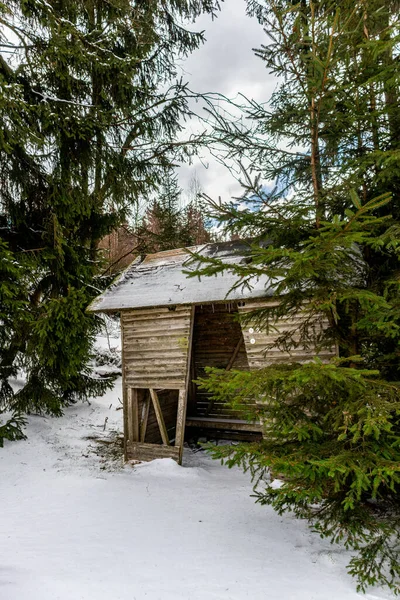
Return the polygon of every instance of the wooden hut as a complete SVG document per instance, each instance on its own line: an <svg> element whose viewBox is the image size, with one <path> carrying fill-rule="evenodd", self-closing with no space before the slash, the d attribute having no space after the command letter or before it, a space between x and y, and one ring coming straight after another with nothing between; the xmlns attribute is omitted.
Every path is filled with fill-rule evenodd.
<svg viewBox="0 0 400 600"><path fill-rule="evenodd" d="M261 425L246 422L225 406L214 402L203 392L199 390L193 381L203 374L206 365L228 369L257 369L274 362L293 361L308 361L313 354L312 350L298 349L293 354L283 353L279 349L264 351L282 329L293 325L293 320L277 324L278 333L268 334L248 324L242 327L235 315L278 300L272 298L273 288L267 276L254 279L250 288L233 287L238 277L230 270L212 277L188 278L183 272L195 267L186 249L177 249L137 258L109 288L90 305L89 311L109 313L117 312L121 314L125 460L148 460L161 457L172 457L181 464L185 430L214 431L219 434L260 436ZM207 258L216 258L230 264L248 260L249 247L243 240L198 246L191 249ZM322 359L329 359L335 351L329 349L319 354Z"/></svg>

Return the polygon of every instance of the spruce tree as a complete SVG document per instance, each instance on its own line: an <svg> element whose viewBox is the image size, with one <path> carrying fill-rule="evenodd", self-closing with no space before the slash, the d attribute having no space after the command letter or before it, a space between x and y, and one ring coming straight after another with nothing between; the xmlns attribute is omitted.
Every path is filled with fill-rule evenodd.
<svg viewBox="0 0 400 600"><path fill-rule="evenodd" d="M257 175L244 171L245 192L239 208L236 202L212 209L230 232L251 237L248 263L229 267L238 275L238 286L248 284L261 273L269 275L280 303L248 317L259 326L272 331L277 320L302 312L304 320L299 330L289 330L278 337L277 344L283 351L305 346L337 345L339 357L327 365L317 359L309 364L274 364L255 373L210 371L200 385L216 396L247 412L250 419L260 419L264 426L263 442L215 448L212 455L250 470L256 480L258 501L272 505L280 514L288 510L307 520L321 534L354 550L348 569L357 579L360 590L379 581L400 592L400 396L399 379L400 305L399 282L400 136L399 69L398 56L400 33L396 2L372 1L303 0L298 3L248 1L248 12L256 16L270 37L269 43L255 52L271 71L282 78L268 105L242 104L250 127L247 131L245 119L235 123L220 112L214 112L216 137L230 159L236 158L241 165L250 164ZM200 271L210 275L226 268L217 261L209 261ZM274 181L275 187L266 194L262 181ZM273 478L281 478L282 486L270 485Z"/></svg>
<svg viewBox="0 0 400 600"><path fill-rule="evenodd" d="M211 223L208 222L206 216L206 206L203 197L203 192L201 184L196 174L190 179L187 191L187 203L183 209L183 213L181 239L181 244L186 247L196 245L203 244L211 241Z"/></svg>
<svg viewBox="0 0 400 600"><path fill-rule="evenodd" d="M6 244L0 240L0 348L8 348L11 355L13 351L12 344L17 332L21 335L20 329L28 326L29 322L26 312L26 303L25 299L26 291L21 283L25 280L25 274L22 269L13 259L13 255L8 249ZM0 420L0 447L3 447L3 439L20 439L24 437L22 430L23 420L18 413L7 417L4 423ZM16 367L9 360L3 368L1 387L1 397L8 399L12 397L13 391L7 378L16 374Z"/></svg>
<svg viewBox="0 0 400 600"><path fill-rule="evenodd" d="M190 113L186 86L177 78L176 59L187 55L204 41L203 35L183 26L203 12L213 14L217 8L217 0L139 0L29 1L5 0L0 6L0 41L2 52L0 60L1 111L0 156L1 181L0 194L0 232L11 263L20 265L20 271L14 273L17 290L11 290L23 304L23 310L5 305L6 332L3 336L0 351L1 405L19 410L59 414L65 404L77 398L100 393L110 382L93 379L88 364L93 339L99 324L98 319L86 313L84 308L105 284L99 274L98 241L124 220L139 196L148 195L160 184L166 166L189 153L188 145L177 138L182 117ZM6 381L18 365L23 366L27 374L26 386L13 396Z"/></svg>
<svg viewBox="0 0 400 600"><path fill-rule="evenodd" d="M181 194L181 190L178 184L177 177L172 170L166 171L164 180L156 199L153 200L147 210L139 231L139 236L142 241L140 250L143 252L157 252L180 247L181 217L181 209L180 204Z"/></svg>
<svg viewBox="0 0 400 600"><path fill-rule="evenodd" d="M205 225L204 218L200 210L197 198L189 199L188 205L182 206L182 190L178 183L178 177L172 168L165 172L165 176L156 199L151 202L137 231L139 242L138 251L142 253L151 253L200 244L209 241L210 237Z"/></svg>

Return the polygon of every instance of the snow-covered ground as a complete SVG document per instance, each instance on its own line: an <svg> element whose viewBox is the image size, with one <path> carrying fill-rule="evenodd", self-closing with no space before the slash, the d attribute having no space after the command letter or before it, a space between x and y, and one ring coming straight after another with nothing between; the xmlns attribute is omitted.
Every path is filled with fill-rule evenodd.
<svg viewBox="0 0 400 600"><path fill-rule="evenodd" d="M391 597L387 591L376 589L364 596L355 592L355 584L345 571L346 554L308 531L306 524L288 516L280 517L269 508L255 505L248 476L237 470L230 470L201 453L185 449L183 468L167 458L134 467L123 466L118 440L122 427L121 384L119 379L114 390L93 402L73 405L61 419L30 417L26 441L8 443L0 451L0 600L327 600L386 599ZM96 439L105 440L112 443L98 443Z"/></svg>

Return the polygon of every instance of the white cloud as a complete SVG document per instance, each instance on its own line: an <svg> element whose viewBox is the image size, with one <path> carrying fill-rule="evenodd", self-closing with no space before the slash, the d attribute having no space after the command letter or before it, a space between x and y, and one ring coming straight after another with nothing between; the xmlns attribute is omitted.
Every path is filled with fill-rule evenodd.
<svg viewBox="0 0 400 600"><path fill-rule="evenodd" d="M195 24L197 30L205 29L206 43L182 64L183 79L188 81L191 89L197 92L217 92L232 98L241 93L260 102L267 102L277 83L276 78L268 73L262 60L254 55L253 49L269 42L266 35L256 19L248 17L245 12L246 6L245 0L226 0L222 5L222 10L213 22L209 16L202 16ZM205 152L203 161L196 160L193 165L185 165L180 168L179 178L182 187L186 188L195 171L205 192L215 199L220 196L225 200L241 194L241 187L228 170ZM202 163L207 164L206 169Z"/></svg>

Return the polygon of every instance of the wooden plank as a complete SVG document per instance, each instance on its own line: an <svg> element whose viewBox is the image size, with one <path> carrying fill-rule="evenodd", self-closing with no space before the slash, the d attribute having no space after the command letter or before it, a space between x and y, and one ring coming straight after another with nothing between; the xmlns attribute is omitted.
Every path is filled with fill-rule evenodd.
<svg viewBox="0 0 400 600"><path fill-rule="evenodd" d="M138 325L142 323L146 323L150 321L150 318L154 323L161 324L164 322L172 323L173 322L184 321L188 317L188 313L184 312L175 312L171 311L166 313L159 314L154 308L153 311L146 315L131 315L125 318L124 322L126 326L130 326L133 324Z"/></svg>
<svg viewBox="0 0 400 600"><path fill-rule="evenodd" d="M162 324L151 324L156 326L145 329L141 325L137 327L133 328L125 328L127 338L139 338L145 341L149 338L153 337L157 338L161 336L165 336L172 339L177 338L188 334L189 330L189 324L186 322L178 327L172 328L167 320Z"/></svg>
<svg viewBox="0 0 400 600"><path fill-rule="evenodd" d="M242 420L234 419L225 420L221 418L197 417L188 417L186 420L186 426L189 427L230 430L237 431L262 432L262 425L258 423L250 423Z"/></svg>
<svg viewBox="0 0 400 600"><path fill-rule="evenodd" d="M144 389L149 389L150 387L154 389L179 389L185 385L185 380L183 379L170 380L170 379L141 378L131 379L127 377L127 383L133 387Z"/></svg>
<svg viewBox="0 0 400 600"><path fill-rule="evenodd" d="M146 397L143 402L142 407L142 412L140 426L140 442L144 442L145 440L148 423L149 412L150 408L150 398Z"/></svg>
<svg viewBox="0 0 400 600"><path fill-rule="evenodd" d="M179 462L179 449L173 446L169 446L137 442L128 445L127 452L128 460L134 460L149 461L158 458L171 458Z"/></svg>
<svg viewBox="0 0 400 600"><path fill-rule="evenodd" d="M189 327L189 321L186 319L173 320L165 318L162 322L156 321L137 322L126 327L127 334L133 336L137 335L144 338L145 338L152 334L157 337L162 332L167 334L172 337L178 337L181 331L188 331Z"/></svg>
<svg viewBox="0 0 400 600"><path fill-rule="evenodd" d="M167 431L164 420L157 393L154 389L150 388L149 390L156 416L161 435L164 444L169 446L169 440Z"/></svg>
<svg viewBox="0 0 400 600"><path fill-rule="evenodd" d="M129 364L129 367L126 371L126 376L127 380L132 379L163 381L185 381L185 377L183 373L179 370L173 369L168 370L168 369L160 367L160 371L157 373L157 365L156 363L153 370L148 369L144 370L132 368ZM155 389L165 387L162 385L159 386L155 385L148 386L143 386L149 388L151 387ZM132 386L135 387L142 387L140 386Z"/></svg>
<svg viewBox="0 0 400 600"><path fill-rule="evenodd" d="M185 383L184 388L179 390L178 403L178 408L176 425L175 446L179 448L179 464L182 464L183 451L186 417L189 382L189 378L191 366L192 347L193 337L193 332L195 313L195 307L191 306L191 318L190 334L189 332L187 355L187 363Z"/></svg>
<svg viewBox="0 0 400 600"><path fill-rule="evenodd" d="M237 356L243 343L244 343L243 337L241 337L241 338L238 342L233 353L225 370L228 371L229 371L234 363Z"/></svg>
<svg viewBox="0 0 400 600"><path fill-rule="evenodd" d="M170 357L178 360L184 357L185 350L183 350L177 345L165 351L164 355L157 346L150 348L144 348L140 346L132 346L134 345L125 347L125 352L127 356L128 360L132 358L152 359L154 356L154 359Z"/></svg>
<svg viewBox="0 0 400 600"><path fill-rule="evenodd" d="M179 465L182 461L183 448L184 440L185 422L187 399L187 387L179 390L177 419L176 424L175 446L179 448Z"/></svg>
<svg viewBox="0 0 400 600"><path fill-rule="evenodd" d="M167 357L158 359L160 366L166 366L167 362L172 366L179 369L183 366L187 366L183 358L179 358L175 359L171 358L168 361ZM134 363L129 365L132 370L139 369L143 367L148 366L149 358L133 357Z"/></svg>
<svg viewBox="0 0 400 600"><path fill-rule="evenodd" d="M128 388L127 401L127 438L128 442L135 442L139 440L139 425L138 402L138 390L134 388Z"/></svg>
<svg viewBox="0 0 400 600"><path fill-rule="evenodd" d="M150 361L161 361L162 364L168 360L173 361L173 364L178 364L180 367L183 362L186 365L184 357L182 351L172 350L169 352L164 354L160 354L160 352L153 349L153 350L144 352L142 351L133 350L126 352L126 364L131 367L134 364L132 363L138 361L148 365Z"/></svg>
<svg viewBox="0 0 400 600"><path fill-rule="evenodd" d="M182 388L184 385L184 381L173 381L173 382L162 380L157 381L153 380L140 382L139 380L132 381L132 387L137 387L140 389L151 389L149 388L155 389L176 390Z"/></svg>
<svg viewBox="0 0 400 600"><path fill-rule="evenodd" d="M128 387L127 392L127 410L126 414L127 424L126 432L127 440L127 444L128 444L134 441L133 423L132 410L132 400L131 389L133 388Z"/></svg>
<svg viewBox="0 0 400 600"><path fill-rule="evenodd" d="M136 335L145 338L150 336L159 334L160 330L160 324L154 321L146 321L143 323L136 323L125 328L130 335ZM180 319L177 323L173 322L171 323L169 318L163 326L163 330L167 332L170 335L175 335L179 336L183 332L187 331L189 327L189 321Z"/></svg>
<svg viewBox="0 0 400 600"><path fill-rule="evenodd" d="M168 370L164 368L160 368L160 370L157 374L156 369L152 370L145 370L145 371L137 369L129 369L127 372L127 379L134 379L157 380L165 380L169 381L173 380L180 381L185 381L184 375L178 371L172 370ZM151 387L157 389L158 386L153 385L146 387Z"/></svg>
<svg viewBox="0 0 400 600"><path fill-rule="evenodd" d="M249 322L242 326L243 334L249 365L251 369L259 369L271 364L289 362L309 362L316 355L326 361L336 354L336 348L325 348L317 352L315 347L310 346L309 348L300 347L292 349L290 352L285 352L276 347L276 339L287 331L294 331L293 337L294 341L299 340L299 335L296 335L296 330L301 326L307 316L300 312L296 315L292 315L288 318L283 318L273 325L277 330L272 329L268 334L264 331L258 331L256 326ZM245 307L238 307L241 314L266 306L277 305L278 301L261 301L255 302L246 302ZM329 324L326 321L319 322L317 318L315 324L319 331ZM251 333L247 330L254 327L255 331Z"/></svg>
<svg viewBox="0 0 400 600"><path fill-rule="evenodd" d="M184 376L185 371L182 372L182 364L173 364L169 370L168 368L167 359L163 358L154 365L150 365L148 360L146 366L138 366L134 360L128 366L131 374L136 375L142 373L151 373L156 375L158 374L162 375L165 373L169 374L172 378L175 374L179 376L182 374ZM186 367L186 364L183 365Z"/></svg>
<svg viewBox="0 0 400 600"><path fill-rule="evenodd" d="M153 339L157 340L163 337L167 342L187 337L188 333L188 327L183 327L178 330L172 330L164 328L161 328L156 331L150 331L147 336L144 331L126 331L126 340L129 342L133 341L138 343L145 344L149 344Z"/></svg>
<svg viewBox="0 0 400 600"><path fill-rule="evenodd" d="M146 309L130 311L124 318L124 345L125 363L127 368L126 379L132 387L143 388L161 388L178 389L185 385L185 378L187 362L187 355L188 333L190 329L190 307L182 306L180 310L170 311L167 307L160 309Z"/></svg>
<svg viewBox="0 0 400 600"><path fill-rule="evenodd" d="M176 305L175 310L172 310L172 307L164 307L152 308L154 307L132 309L123 311L124 319L128 320L131 318L146 318L155 316L159 316L172 315L181 316L187 314L189 316L191 305Z"/></svg>
<svg viewBox="0 0 400 600"><path fill-rule="evenodd" d="M173 337L171 338L165 335L160 335L159 337L147 338L146 340L125 336L126 344L132 345L138 351L146 351L157 350L157 353L168 352L172 349L178 349L184 352L186 351L188 342L186 335L181 337Z"/></svg>
<svg viewBox="0 0 400 600"><path fill-rule="evenodd" d="M123 411L123 417L124 439L124 460L127 461L127 440L128 438L127 433L128 429L127 414L127 388L125 368L124 340L124 329L123 325L122 314L120 319L121 333L121 347L122 371L122 389Z"/></svg>
<svg viewBox="0 0 400 600"><path fill-rule="evenodd" d="M215 430L211 430L206 427L202 428L189 428L190 433L192 440L200 437L205 437L208 439L213 439L235 441L241 441L245 442L260 441L263 439L263 432L245 431L223 430L224 429Z"/></svg>
<svg viewBox="0 0 400 600"><path fill-rule="evenodd" d="M275 299L263 298L264 299L254 300L247 300L244 302L244 306L237 305L239 309L242 313L243 312L247 310L254 310L258 308L262 308L262 307L267 305L270 306L278 306L280 302L278 302L280 301Z"/></svg>
<svg viewBox="0 0 400 600"><path fill-rule="evenodd" d="M138 381L151 382L151 385L133 385L130 387L135 387L149 389L149 388L158 389L178 389L184 386L185 382L184 377L180 377L175 373L153 374L155 373L136 373L128 372L126 379L129 385L132 382Z"/></svg>

